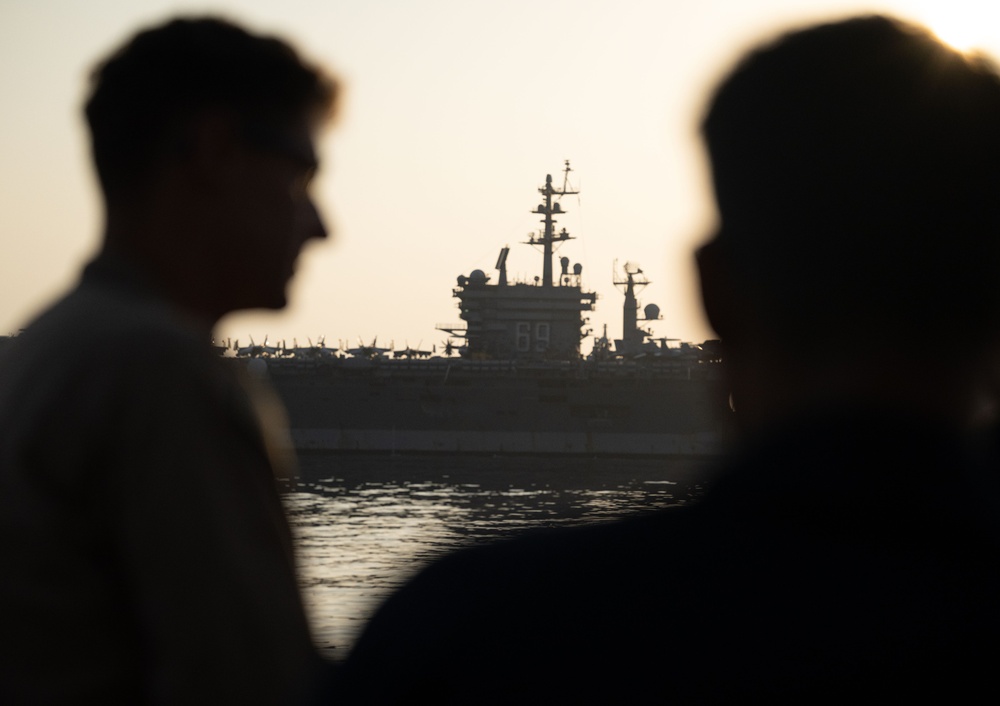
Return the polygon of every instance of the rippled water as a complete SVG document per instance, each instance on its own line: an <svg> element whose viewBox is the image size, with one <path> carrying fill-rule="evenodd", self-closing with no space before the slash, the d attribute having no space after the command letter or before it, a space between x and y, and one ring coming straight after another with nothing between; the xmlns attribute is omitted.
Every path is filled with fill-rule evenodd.
<svg viewBox="0 0 1000 706"><path fill-rule="evenodd" d="M501 458L376 457L313 454L301 458L301 479L286 487L286 501L297 543L304 591L320 646L333 658L344 657L369 616L381 600L430 559L458 547L512 535L534 528L605 520L685 502L700 492L704 463L696 460Z"/></svg>

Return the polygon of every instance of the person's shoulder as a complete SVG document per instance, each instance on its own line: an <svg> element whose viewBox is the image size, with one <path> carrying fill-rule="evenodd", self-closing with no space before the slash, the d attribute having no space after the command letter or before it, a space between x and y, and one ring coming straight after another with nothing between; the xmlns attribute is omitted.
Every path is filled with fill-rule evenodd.
<svg viewBox="0 0 1000 706"><path fill-rule="evenodd" d="M492 703L490 693L521 698L533 693L538 698L527 702L545 702L560 675L603 668L608 645L617 645L622 654L639 660L636 646L641 640L640 633L663 618L662 605L670 603L673 547L693 518L686 508L677 507L618 521L531 532L520 537L472 547L449 554L423 569L379 609L349 657L344 673L347 693L363 693L375 703L404 703L413 694L433 696L440 704L473 702ZM507 674L505 686L488 691L479 681L485 673ZM394 671L398 683L370 686L373 673ZM439 672L442 664L448 664L447 674Z"/></svg>
<svg viewBox="0 0 1000 706"><path fill-rule="evenodd" d="M428 629L436 634L469 622L492 621L504 611L521 612L520 623L538 606L558 597L559 602L586 603L595 595L611 596L624 590L623 580L635 587L661 582L655 579L665 571L662 557L681 547L692 514L684 508L678 507L621 520L563 528L535 530L518 537L470 547L447 554L424 567L380 608L370 632L377 633L380 627L409 624L416 630Z"/></svg>
<svg viewBox="0 0 1000 706"><path fill-rule="evenodd" d="M703 535L701 530L692 530L695 524L702 525L696 503L691 506L677 506L617 520L582 524L569 527L538 529L516 537L465 548L442 557L426 567L401 591L399 595L426 593L457 609L471 598L478 602L490 594L516 595L525 586L534 594L548 586L573 584L576 591L604 590L605 577L624 569L655 571L662 565L658 558L666 554L686 553L688 540L697 542Z"/></svg>
<svg viewBox="0 0 1000 706"><path fill-rule="evenodd" d="M43 365L50 369L70 367L113 364L138 357L153 361L158 358L181 360L199 357L212 352L209 344L210 332L207 326L195 325L155 292L140 286L122 286L85 274L82 281L47 308L25 327L8 348L7 357L39 361L35 366Z"/></svg>
<svg viewBox="0 0 1000 706"><path fill-rule="evenodd" d="M130 388L137 394L153 386L216 384L221 366L205 334L188 326L163 302L152 297L132 296L105 288L82 285L76 287L35 318L4 348L0 368L0 414L6 410L20 418L29 417L32 411L64 406L81 397L121 397ZM87 406L100 406L94 401Z"/></svg>
<svg viewBox="0 0 1000 706"><path fill-rule="evenodd" d="M102 348L107 352L114 352L115 347L152 349L147 344L154 342L171 347L189 347L199 340L199 334L183 321L166 301L144 292L127 292L84 282L62 297L27 326L23 335L28 342L36 346L50 345L56 347L62 345L84 352L92 348Z"/></svg>

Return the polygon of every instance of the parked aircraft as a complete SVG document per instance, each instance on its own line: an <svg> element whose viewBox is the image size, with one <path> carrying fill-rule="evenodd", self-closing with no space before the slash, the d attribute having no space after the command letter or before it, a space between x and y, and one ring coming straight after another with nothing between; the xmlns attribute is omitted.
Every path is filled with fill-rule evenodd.
<svg viewBox="0 0 1000 706"><path fill-rule="evenodd" d="M348 348L346 352L353 356L372 359L382 357L391 352L392 348L377 347L377 335L370 345L365 345L363 339L359 338L359 347L353 348Z"/></svg>
<svg viewBox="0 0 1000 706"><path fill-rule="evenodd" d="M421 350L419 342L417 348L410 348L407 341L406 347L405 348L393 351L393 357L414 358L426 358L431 356L437 349L427 350Z"/></svg>
<svg viewBox="0 0 1000 706"><path fill-rule="evenodd" d="M326 347L325 342L325 337L322 336L317 339L318 343L314 344L310 338L307 338L309 346L299 346L297 340L293 339L293 348L289 349L295 358L316 358L333 357L339 349Z"/></svg>

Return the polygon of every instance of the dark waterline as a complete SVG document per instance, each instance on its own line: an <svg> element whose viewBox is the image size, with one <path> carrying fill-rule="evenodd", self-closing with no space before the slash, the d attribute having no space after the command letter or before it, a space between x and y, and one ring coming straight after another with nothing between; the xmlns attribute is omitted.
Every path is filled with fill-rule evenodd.
<svg viewBox="0 0 1000 706"><path fill-rule="evenodd" d="M285 485L285 497L297 543L303 587L318 643L329 657L344 658L372 611L390 593L428 561L444 553L467 545L513 536L531 529L610 520L687 502L699 494L707 475L703 459L615 459L514 457L356 456L312 454L302 457L299 481Z"/></svg>

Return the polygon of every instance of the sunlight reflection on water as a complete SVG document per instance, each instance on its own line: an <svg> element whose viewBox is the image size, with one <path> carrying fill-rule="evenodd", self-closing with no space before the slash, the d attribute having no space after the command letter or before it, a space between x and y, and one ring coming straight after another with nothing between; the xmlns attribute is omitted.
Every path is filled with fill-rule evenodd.
<svg viewBox="0 0 1000 706"><path fill-rule="evenodd" d="M432 558L459 547L513 535L535 528L614 519L641 512L683 503L700 492L705 463L699 460L492 458L469 458L341 456L314 454L302 457L300 480L285 487L285 498L297 544L302 583L317 641L328 657L343 658L377 604Z"/></svg>

